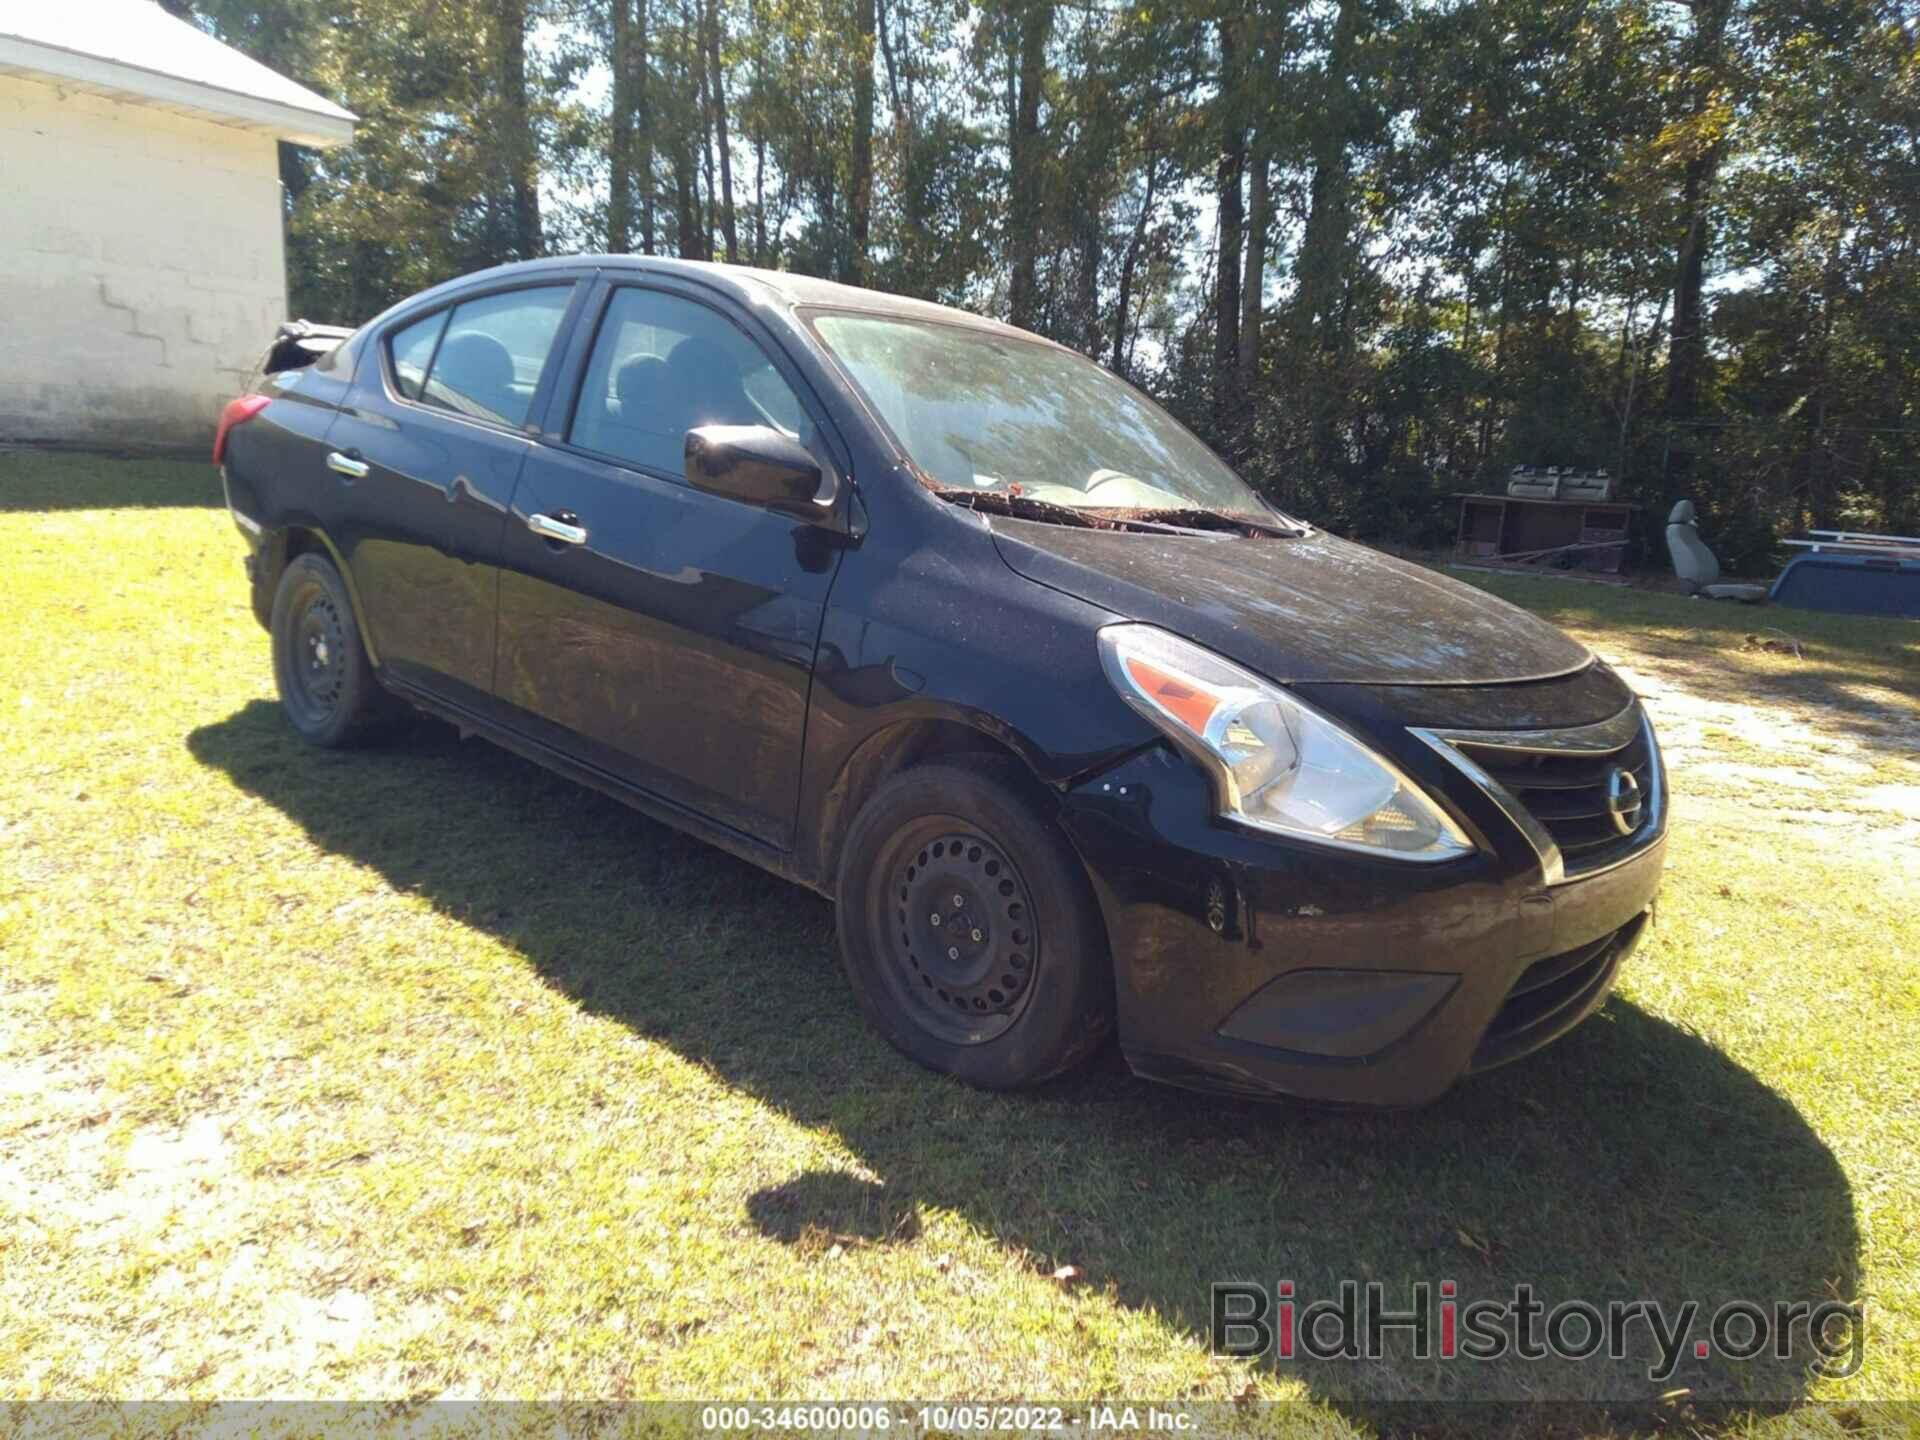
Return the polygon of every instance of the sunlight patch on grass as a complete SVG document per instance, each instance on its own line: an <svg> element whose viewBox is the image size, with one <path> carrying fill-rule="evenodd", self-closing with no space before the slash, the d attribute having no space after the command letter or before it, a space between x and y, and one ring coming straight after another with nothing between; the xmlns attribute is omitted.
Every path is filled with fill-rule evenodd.
<svg viewBox="0 0 1920 1440"><path fill-rule="evenodd" d="M0 1078L0 1395L731 1397L1305 1398L1302 1422L1374 1424L1382 1401L1527 1394L1873 1399L1912 1394L1920 1380L1920 1094L1911 1077L1920 1006L1920 881L1897 859L1920 690L1912 641L1881 623L1767 613L1803 650L1746 649L1706 603L1502 579L1497 585L1651 683L1680 801L1658 921L1604 1014L1560 1045L1409 1115L1357 1115L1199 1099L1139 1084L1106 1061L1032 1097L975 1094L910 1066L862 1026L834 956L828 905L510 757L428 725L387 748L336 756L299 747L273 706L265 639L247 608L238 540L200 469L113 468L0 455L0 547L9 603L0 624ZM1865 1367L1850 1380L1709 1359L1656 1386L1636 1367L1259 1366L1210 1359L1204 1346L1209 1281L1288 1278L1321 1295L1342 1279L1457 1280L1478 1294L1529 1281L1550 1297L1867 1299ZM63 486L91 505L25 504ZM109 508L117 475L138 508Z"/></svg>

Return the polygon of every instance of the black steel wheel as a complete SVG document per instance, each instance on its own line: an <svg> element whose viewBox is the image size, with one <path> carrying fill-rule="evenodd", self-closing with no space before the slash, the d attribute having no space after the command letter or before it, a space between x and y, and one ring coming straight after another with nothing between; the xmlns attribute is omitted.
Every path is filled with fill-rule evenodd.
<svg viewBox="0 0 1920 1440"><path fill-rule="evenodd" d="M838 921L844 962L869 1019L900 1049L922 1063L988 1088L1031 1085L1070 1068L1093 1050L1112 1028L1111 973L1097 907L1077 858L1018 765L983 756L965 768L945 763L909 770L884 784L853 821L841 857Z"/></svg>
<svg viewBox="0 0 1920 1440"><path fill-rule="evenodd" d="M346 746L366 738L392 718L398 708L377 683L367 657L344 582L328 559L313 552L295 557L285 568L276 592L270 629L276 682L284 711L297 734L311 743L326 747Z"/></svg>
<svg viewBox="0 0 1920 1440"><path fill-rule="evenodd" d="M887 889L873 888L868 903L893 913L873 918L889 925L891 960L885 976L901 1000L916 1008L921 1025L953 1044L981 1044L1002 1035L1017 1019L1031 995L1041 943L1031 900L1019 873L993 841L971 829L953 828L943 816L898 831L883 863L892 880Z"/></svg>

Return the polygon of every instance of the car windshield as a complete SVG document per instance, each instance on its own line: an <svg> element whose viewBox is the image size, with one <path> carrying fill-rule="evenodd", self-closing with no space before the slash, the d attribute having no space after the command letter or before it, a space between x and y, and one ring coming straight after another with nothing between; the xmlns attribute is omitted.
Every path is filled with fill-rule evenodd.
<svg viewBox="0 0 1920 1440"><path fill-rule="evenodd" d="M1191 513L1242 517L1256 524L1286 523L1199 440L1160 408L1093 362L1049 345L958 325L844 312L814 312L810 321L920 470L946 493L1091 512L1160 512L1168 519Z"/></svg>

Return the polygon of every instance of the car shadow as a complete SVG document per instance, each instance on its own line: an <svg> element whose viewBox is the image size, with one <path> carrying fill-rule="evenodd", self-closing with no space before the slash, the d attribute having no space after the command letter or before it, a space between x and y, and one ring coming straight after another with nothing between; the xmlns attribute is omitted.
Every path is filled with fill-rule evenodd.
<svg viewBox="0 0 1920 1440"><path fill-rule="evenodd" d="M1721 1303L1852 1299L1861 1247L1848 1182L1832 1154L1788 1101L1702 1039L1616 996L1601 1016L1547 1052L1464 1084L1430 1108L1410 1113L1341 1112L1198 1097L1136 1081L1111 1051L1086 1072L1025 1096L979 1094L914 1067L865 1027L840 975L828 903L505 753L428 724L392 748L338 755L305 749L264 700L191 733L191 753L300 824L319 846L378 870L387 883L503 940L578 1005L659 1041L803 1125L832 1130L876 1180L826 1170L801 1174L744 1199L748 1219L771 1240L797 1246L910 1244L928 1207L954 1211L1044 1272L1068 1263L1118 1304L1149 1313L1184 1343L1206 1344L1212 1281L1293 1282L1299 1301L1337 1297L1340 1280L1381 1281L1390 1306L1405 1309L1414 1282L1457 1282L1463 1302L1531 1284L1543 1300L1698 1302L1697 1337ZM1790 1360L1684 1356L1670 1378L1648 1378L1652 1342L1635 1329L1628 1361L1443 1363L1412 1358L1403 1335L1386 1363L1288 1360L1279 1370L1359 1423L1399 1429L1408 1402L1545 1397L1651 1405L1663 1392L1773 1406L1805 1396L1812 1353L1801 1336Z"/></svg>
<svg viewBox="0 0 1920 1440"><path fill-rule="evenodd" d="M188 455L144 453L117 450L0 446L0 513L179 508L220 508L224 503L221 480L202 448Z"/></svg>

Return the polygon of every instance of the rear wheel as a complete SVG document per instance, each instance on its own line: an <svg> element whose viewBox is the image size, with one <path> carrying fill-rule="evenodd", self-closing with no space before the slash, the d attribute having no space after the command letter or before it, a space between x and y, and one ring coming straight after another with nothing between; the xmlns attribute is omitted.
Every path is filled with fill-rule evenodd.
<svg viewBox="0 0 1920 1440"><path fill-rule="evenodd" d="M277 586L270 627L276 683L284 710L295 731L310 744L331 748L357 744L387 727L399 708L378 684L365 651L344 582L333 565L322 556L308 552L289 562Z"/></svg>
<svg viewBox="0 0 1920 1440"><path fill-rule="evenodd" d="M837 918L843 960L867 1016L896 1047L918 1062L984 1088L1016 1088L1038 1083L1083 1061L1110 1032L1112 1021L1110 963L1092 891L1067 840L1038 804L1030 781L1014 763L991 757L966 766L943 763L907 771L886 782L853 820L840 865Z"/></svg>

